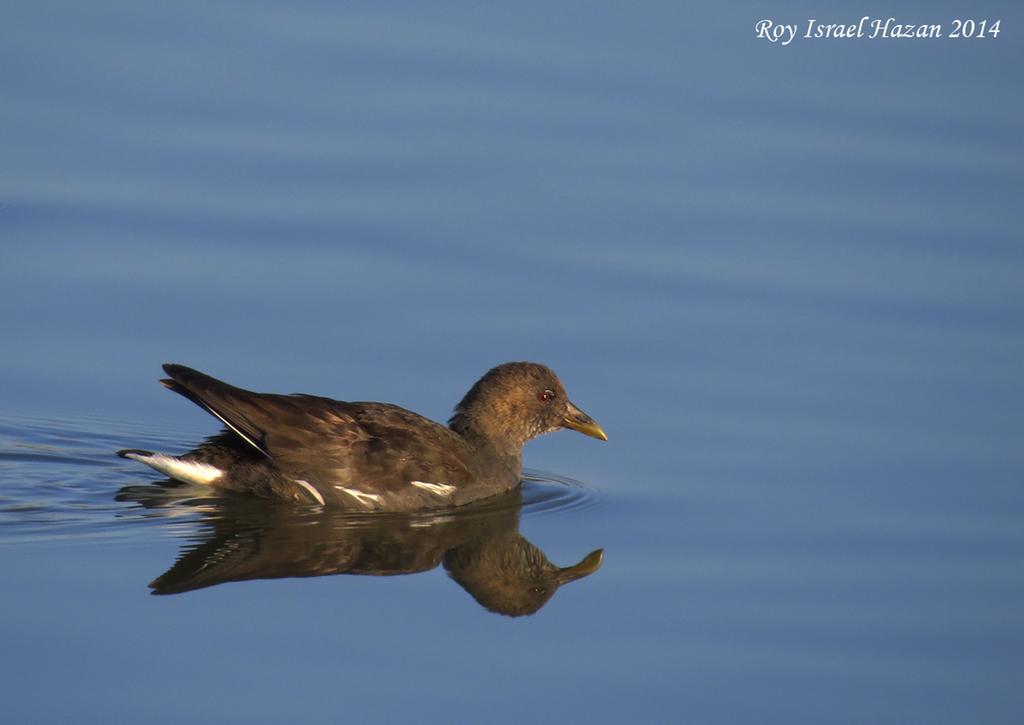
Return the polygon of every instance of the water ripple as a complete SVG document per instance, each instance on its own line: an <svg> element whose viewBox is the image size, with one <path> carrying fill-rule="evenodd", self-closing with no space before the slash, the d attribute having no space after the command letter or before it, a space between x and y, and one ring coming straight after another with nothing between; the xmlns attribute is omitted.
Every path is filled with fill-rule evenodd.
<svg viewBox="0 0 1024 725"><path fill-rule="evenodd" d="M557 474L530 469L523 469L523 512L533 515L546 515L590 508L599 503L600 497L599 492L591 486L580 481Z"/></svg>

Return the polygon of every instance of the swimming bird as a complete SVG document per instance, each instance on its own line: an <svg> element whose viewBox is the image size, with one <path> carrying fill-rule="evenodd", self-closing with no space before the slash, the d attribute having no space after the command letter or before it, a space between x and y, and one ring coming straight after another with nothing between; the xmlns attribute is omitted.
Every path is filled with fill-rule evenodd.
<svg viewBox="0 0 1024 725"><path fill-rule="evenodd" d="M137 449L118 450L120 457L139 461L176 480L267 497L360 511L409 511L462 505L514 489L520 484L522 446L530 439L565 427L607 441L603 428L570 401L561 382L547 366L529 362L511 362L492 368L474 384L456 407L447 427L396 405L374 402L346 402L313 395L259 393L239 388L180 364L163 365L168 378L159 382L195 403L223 422L227 430L184 455L177 456Z"/></svg>

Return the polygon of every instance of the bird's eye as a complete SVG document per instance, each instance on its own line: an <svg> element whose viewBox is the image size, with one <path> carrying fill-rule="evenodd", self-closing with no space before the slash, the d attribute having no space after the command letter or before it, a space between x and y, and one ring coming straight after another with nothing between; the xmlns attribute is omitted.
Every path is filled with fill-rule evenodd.
<svg viewBox="0 0 1024 725"><path fill-rule="evenodd" d="M542 402L547 402L551 400L555 397L555 393L552 390L548 389L538 394L538 399Z"/></svg>

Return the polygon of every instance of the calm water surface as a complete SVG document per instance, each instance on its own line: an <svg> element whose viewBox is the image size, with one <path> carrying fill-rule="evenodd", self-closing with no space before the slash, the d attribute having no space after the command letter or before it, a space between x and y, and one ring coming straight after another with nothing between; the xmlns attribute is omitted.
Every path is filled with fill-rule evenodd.
<svg viewBox="0 0 1024 725"><path fill-rule="evenodd" d="M1004 28L998 40L765 44L752 36L756 20L844 22L899 13L889 7L860 7L849 17L803 4L521 4L501 10L474 3L416 5L7 2L0 37L0 625L3 712L10 722L416 722L1017 723L1024 708L1024 270L1020 8L1006 3L984 7ZM609 431L608 444L563 431L528 444L523 498L456 515L370 520L212 497L205 490L161 487L156 473L113 455L125 446L180 453L216 430L215 421L157 385L160 362L183 362L248 388L395 402L440 420L489 366L517 358L550 363L576 402ZM949 22L969 9L943 3L901 4L906 22Z"/></svg>

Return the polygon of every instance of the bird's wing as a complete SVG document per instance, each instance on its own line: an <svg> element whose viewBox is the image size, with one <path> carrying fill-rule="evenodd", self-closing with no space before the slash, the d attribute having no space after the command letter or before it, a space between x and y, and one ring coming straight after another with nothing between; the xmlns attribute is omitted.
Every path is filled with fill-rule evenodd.
<svg viewBox="0 0 1024 725"><path fill-rule="evenodd" d="M289 417L294 418L296 413L283 404L281 399L287 400L287 396L264 395L236 387L186 366L166 363L163 368L170 378L161 380L162 384L192 401L216 417L245 441L266 456L273 457L268 448L267 436L268 428L277 421L284 425Z"/></svg>
<svg viewBox="0 0 1024 725"><path fill-rule="evenodd" d="M305 418L306 425L282 431L275 436L272 456L281 465L304 474L311 483L330 484L341 482L364 483L378 491L401 490L414 481L459 486L473 481L474 475L467 463L470 458L464 440L448 428L417 414L394 405L362 402L345 403L343 413L350 423L334 417L335 409L329 406L317 416L312 399L307 398L311 405ZM309 450L316 450L316 458L310 458Z"/></svg>
<svg viewBox="0 0 1024 725"><path fill-rule="evenodd" d="M447 484L458 485L471 479L472 475L466 463L465 444L459 436L440 424L397 406L380 403L348 403L317 396L264 394L241 389L185 366L169 364L163 367L171 379L162 381L165 386L191 400L219 419L246 442L269 458L284 472L314 484L353 481L372 481L377 488L406 487L411 480L430 481L441 477Z"/></svg>

